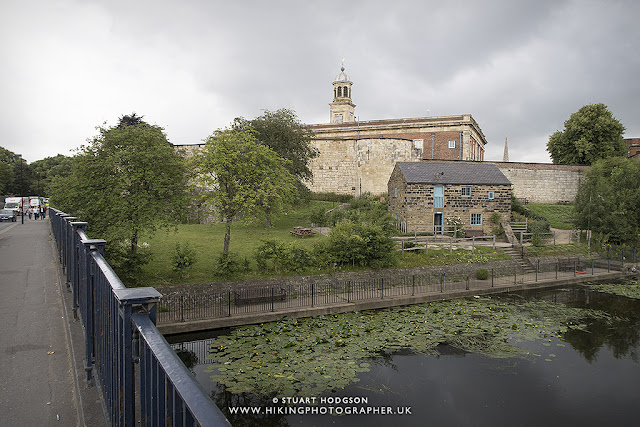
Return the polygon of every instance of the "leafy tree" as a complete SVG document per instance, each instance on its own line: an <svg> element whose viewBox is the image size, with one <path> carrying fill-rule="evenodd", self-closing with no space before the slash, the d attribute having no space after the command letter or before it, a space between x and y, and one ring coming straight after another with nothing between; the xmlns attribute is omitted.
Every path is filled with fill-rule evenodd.
<svg viewBox="0 0 640 427"><path fill-rule="evenodd" d="M62 177L70 175L72 170L72 158L60 154L53 157L49 157L30 163L37 181L34 184L35 193L41 195L45 195L49 194L49 187L54 177L58 176L62 176Z"/></svg>
<svg viewBox="0 0 640 427"><path fill-rule="evenodd" d="M627 148L622 136L625 130L624 126L617 120L603 103L584 105L564 122L565 128L563 132L557 131L551 135L547 144L547 150L555 164L591 164L598 159L625 155Z"/></svg>
<svg viewBox="0 0 640 427"><path fill-rule="evenodd" d="M32 193L31 187L33 172L30 165L20 156L0 146L0 188L3 194L10 194L18 197L22 192L25 196Z"/></svg>
<svg viewBox="0 0 640 427"><path fill-rule="evenodd" d="M0 194L4 195L7 194L10 187L14 180L13 171L13 167L9 164L4 162L0 162Z"/></svg>
<svg viewBox="0 0 640 427"><path fill-rule="evenodd" d="M196 158L200 171L200 178L205 189L210 189L206 197L226 226L223 248L223 256L228 255L231 232L231 223L240 217L249 218L254 217L259 213L273 213L293 200L295 192L295 179L286 168L286 162L268 147L257 142L251 130L240 130L227 129L216 131L206 139L204 148Z"/></svg>
<svg viewBox="0 0 640 427"><path fill-rule="evenodd" d="M118 267L117 256L122 256L122 265L139 266L143 259L137 254L142 233L152 233L159 228L175 223L184 212L187 199L185 162L167 141L163 128L142 123L141 124L110 127L98 127L98 134L86 146L82 146L71 161L72 166L70 175L61 174L54 177L51 186L51 202L56 207L89 222L91 234L107 239L111 260Z"/></svg>
<svg viewBox="0 0 640 427"><path fill-rule="evenodd" d="M597 161L586 174L586 179L580 184L575 203L576 226L583 229L589 229L608 237L609 241L618 243L625 242L640 242L640 162L624 158L609 158Z"/></svg>
<svg viewBox="0 0 640 427"><path fill-rule="evenodd" d="M243 118L236 118L234 124L236 130L252 129L256 132L255 136L258 142L267 146L288 161L286 169L300 181L309 180L313 177L308 162L319 154L311 145L313 133L308 127L301 122L293 110L283 108L276 111L265 110L264 114L252 120L247 120Z"/></svg>

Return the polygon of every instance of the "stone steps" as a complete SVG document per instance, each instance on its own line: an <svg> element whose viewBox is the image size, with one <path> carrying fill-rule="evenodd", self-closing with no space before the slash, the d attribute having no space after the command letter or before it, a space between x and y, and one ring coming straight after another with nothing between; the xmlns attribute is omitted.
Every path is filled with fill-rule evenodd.
<svg viewBox="0 0 640 427"><path fill-rule="evenodd" d="M525 273L535 273L535 268L526 260L522 257L521 252L516 249L512 247L510 248L508 247L503 249L506 254L510 256L521 266Z"/></svg>

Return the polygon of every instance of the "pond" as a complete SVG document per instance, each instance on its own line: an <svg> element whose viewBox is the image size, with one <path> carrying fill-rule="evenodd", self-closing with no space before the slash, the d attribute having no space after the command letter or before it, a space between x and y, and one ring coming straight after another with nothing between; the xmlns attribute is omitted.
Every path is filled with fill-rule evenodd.
<svg viewBox="0 0 640 427"><path fill-rule="evenodd" d="M234 426L426 426L477 425L505 426L634 425L640 388L640 286L637 281L627 280L609 284L578 286L423 304L413 306L275 322L168 339Z"/></svg>

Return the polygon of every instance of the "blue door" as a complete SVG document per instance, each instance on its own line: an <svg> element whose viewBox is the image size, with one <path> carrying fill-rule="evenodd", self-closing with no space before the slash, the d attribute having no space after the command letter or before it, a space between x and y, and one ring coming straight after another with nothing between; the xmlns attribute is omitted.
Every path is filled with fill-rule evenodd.
<svg viewBox="0 0 640 427"><path fill-rule="evenodd" d="M444 186L442 185L434 185L434 197L433 204L434 208L443 208L444 206Z"/></svg>

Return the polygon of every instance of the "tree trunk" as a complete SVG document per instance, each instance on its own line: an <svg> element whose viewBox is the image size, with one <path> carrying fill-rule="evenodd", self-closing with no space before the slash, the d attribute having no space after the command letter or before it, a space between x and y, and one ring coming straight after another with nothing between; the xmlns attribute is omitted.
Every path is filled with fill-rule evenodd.
<svg viewBox="0 0 640 427"><path fill-rule="evenodd" d="M138 245L138 234L137 230L134 230L132 236L131 241L131 245L130 250L132 254L136 254L137 253Z"/></svg>
<svg viewBox="0 0 640 427"><path fill-rule="evenodd" d="M230 237L231 231L231 223L229 220L226 224L223 249L223 255L224 255L228 254L229 250Z"/></svg>

